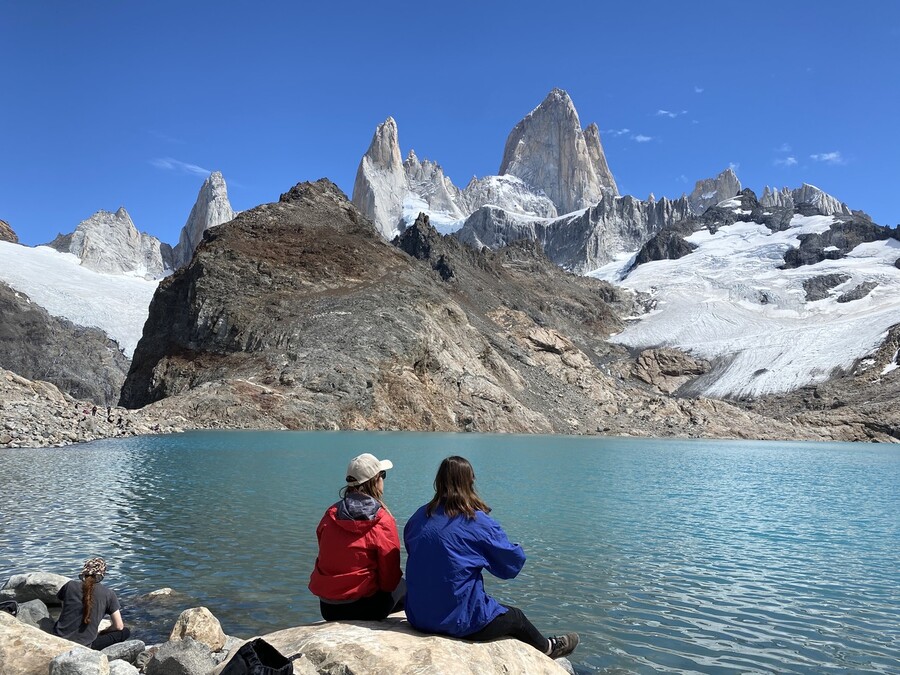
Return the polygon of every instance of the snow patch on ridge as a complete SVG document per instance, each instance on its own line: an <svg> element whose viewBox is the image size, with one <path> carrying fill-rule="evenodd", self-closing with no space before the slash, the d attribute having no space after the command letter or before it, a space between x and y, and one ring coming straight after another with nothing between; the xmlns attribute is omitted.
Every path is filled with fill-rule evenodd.
<svg viewBox="0 0 900 675"><path fill-rule="evenodd" d="M143 279L136 275L100 273L84 267L78 257L73 254L60 252L46 246L33 248L0 241L0 279L16 290L27 295L35 303L43 307L52 315L65 318L78 325L98 327L117 342L126 356L130 359L142 334L143 327L149 312L149 305L159 281Z"/></svg>
<svg viewBox="0 0 900 675"><path fill-rule="evenodd" d="M668 345L714 362L716 370L702 394L716 397L750 397L785 391L824 381L837 372L846 370L879 346L887 329L898 322L900 315L900 270L893 265L900 254L900 242L892 239L858 245L846 258L785 270L779 269L785 251L798 245L800 234L826 231L835 220L830 216L794 216L789 229L775 233L759 223L741 222L720 228L714 235L703 229L686 238L698 248L684 258L645 263L620 280L630 261L624 256L590 274L651 295L657 304L654 312L645 315L610 340L638 349ZM862 299L839 304L836 295L814 303L806 303L803 280L830 273L845 273L852 278L841 287L849 290L869 280L879 284Z"/></svg>

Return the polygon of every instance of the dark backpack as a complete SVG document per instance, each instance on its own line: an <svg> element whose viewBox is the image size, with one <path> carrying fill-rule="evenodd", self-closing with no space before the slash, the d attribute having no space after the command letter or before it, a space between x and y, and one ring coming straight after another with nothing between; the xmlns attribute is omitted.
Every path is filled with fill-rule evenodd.
<svg viewBox="0 0 900 675"><path fill-rule="evenodd" d="M299 653L287 658L262 638L255 638L239 648L219 675L293 675L293 661L303 655Z"/></svg>
<svg viewBox="0 0 900 675"><path fill-rule="evenodd" d="M18 610L18 603L15 601L0 601L0 611L5 611L13 616L17 616Z"/></svg>

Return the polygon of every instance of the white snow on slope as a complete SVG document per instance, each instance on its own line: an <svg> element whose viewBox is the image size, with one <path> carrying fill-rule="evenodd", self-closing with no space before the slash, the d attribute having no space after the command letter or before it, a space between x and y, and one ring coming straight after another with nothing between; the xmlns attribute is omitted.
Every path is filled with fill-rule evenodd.
<svg viewBox="0 0 900 675"><path fill-rule="evenodd" d="M45 246L33 248L0 241L0 279L14 289L23 293L54 316L63 317L78 325L98 327L117 342L127 357L131 358L141 335L158 282L132 276L99 273L82 266L75 255L60 252Z"/></svg>
<svg viewBox="0 0 900 675"><path fill-rule="evenodd" d="M405 228L412 226L419 214L423 212L427 214L430 222L440 234L450 234L460 229L465 221L445 212L431 209L425 199L412 191L405 195L402 205L402 219Z"/></svg>
<svg viewBox="0 0 900 675"><path fill-rule="evenodd" d="M657 307L611 339L634 348L672 346L718 363L717 377L702 393L711 396L752 396L785 391L826 380L838 370L850 369L855 360L873 352L882 342L889 327L900 322L900 270L893 265L900 255L900 242L890 240L861 244L845 258L787 270L779 270L785 250L798 245L798 234L824 231L834 221L830 216L794 217L789 230L772 233L764 225L742 222L719 229L714 236L704 229L687 238L699 248L681 259L656 261L640 266L622 281L616 281L630 261L620 259L590 274L654 296ZM805 279L831 273L845 273L852 278L834 289L827 299L807 303L802 285ZM879 285L862 299L839 304L836 297L866 281L877 281Z"/></svg>

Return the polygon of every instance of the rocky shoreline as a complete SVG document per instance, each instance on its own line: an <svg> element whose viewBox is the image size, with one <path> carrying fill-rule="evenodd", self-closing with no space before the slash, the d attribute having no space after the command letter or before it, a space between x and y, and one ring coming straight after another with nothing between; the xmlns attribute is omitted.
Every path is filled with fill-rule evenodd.
<svg viewBox="0 0 900 675"><path fill-rule="evenodd" d="M227 635L211 610L200 605L179 610L185 597L164 588L131 600L134 605L163 605L177 615L165 641L151 645L134 638L97 652L51 634L58 603L56 592L69 579L52 573L32 572L11 576L0 591L0 599L19 602L16 617L0 610L0 664L3 675L102 675L217 675L248 640ZM388 673L429 673L433 675L488 675L513 672L540 675L574 675L575 671L568 659L553 660L513 638L478 644L415 632L400 612L382 622L320 622L309 625L285 628L262 637L285 656L301 655L293 662L295 675L372 675ZM126 620L134 635L142 636L142 628L131 624Z"/></svg>

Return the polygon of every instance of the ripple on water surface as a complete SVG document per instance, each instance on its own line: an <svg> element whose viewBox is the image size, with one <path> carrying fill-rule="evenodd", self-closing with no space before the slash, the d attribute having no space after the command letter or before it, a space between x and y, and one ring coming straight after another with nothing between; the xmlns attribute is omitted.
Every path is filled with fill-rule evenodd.
<svg viewBox="0 0 900 675"><path fill-rule="evenodd" d="M103 554L110 562L109 584L123 597L125 611L152 642L166 635L177 610L195 603L210 606L229 634L251 635L318 619L318 604L305 588L316 555L315 528L325 508L336 499L348 458L366 450L395 461L386 486L386 500L400 525L431 496L431 482L439 460L460 453L474 462L478 488L512 539L524 545L529 561L516 581L485 580L492 594L522 608L545 633L578 630L583 638L575 660L580 671L619 673L900 673L900 526L897 518L900 489L900 455L891 447L841 444L700 442L546 437L415 434L205 432L98 442L65 449L0 452L0 575L38 568L74 576L86 556ZM135 601L136 596L166 585L184 594L175 607L154 608Z"/></svg>

